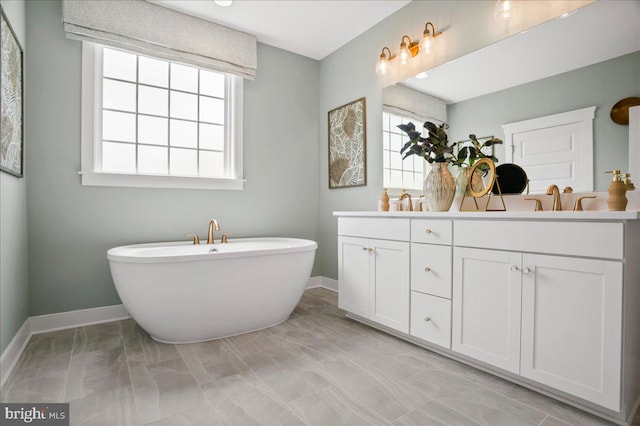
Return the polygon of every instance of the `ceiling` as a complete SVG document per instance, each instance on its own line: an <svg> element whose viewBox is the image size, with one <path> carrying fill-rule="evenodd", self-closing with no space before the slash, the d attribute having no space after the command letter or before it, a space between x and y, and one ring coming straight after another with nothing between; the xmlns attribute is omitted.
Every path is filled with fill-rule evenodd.
<svg viewBox="0 0 640 426"><path fill-rule="evenodd" d="M413 78L406 80L403 84L442 99L450 104L494 92L580 68L640 50L640 1L599 1L583 7L564 18L559 18L432 69L427 72L428 77L423 79Z"/></svg>
<svg viewBox="0 0 640 426"><path fill-rule="evenodd" d="M218 6L211 0L148 0L155 3L185 13L255 35L259 42L270 45L314 59L321 60L365 31L406 5L411 0L320 0L237 0L229 7Z"/></svg>

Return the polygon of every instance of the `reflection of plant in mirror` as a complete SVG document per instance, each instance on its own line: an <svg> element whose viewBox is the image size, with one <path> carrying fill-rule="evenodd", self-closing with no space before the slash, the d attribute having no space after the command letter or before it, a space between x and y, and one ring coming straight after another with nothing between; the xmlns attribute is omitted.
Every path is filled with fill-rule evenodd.
<svg viewBox="0 0 640 426"><path fill-rule="evenodd" d="M493 146L494 145L503 143L502 139L492 137L481 143L478 140L475 134L469 134L470 141L470 145L468 141L460 141L453 144L458 145L459 149L458 155L456 160L451 162L453 165L461 167L470 167L478 160L482 158L488 158L495 162L499 161L493 154L487 155L482 150Z"/></svg>
<svg viewBox="0 0 640 426"><path fill-rule="evenodd" d="M396 126L406 133L410 139L402 148L400 153L404 154L403 159L414 154L423 157L428 163L450 163L456 160L453 154L453 146L448 146L448 137L445 130L449 127L445 122L438 126L431 122L427 121L423 126L428 132L428 137L421 137L422 133L416 130L415 125L411 122Z"/></svg>

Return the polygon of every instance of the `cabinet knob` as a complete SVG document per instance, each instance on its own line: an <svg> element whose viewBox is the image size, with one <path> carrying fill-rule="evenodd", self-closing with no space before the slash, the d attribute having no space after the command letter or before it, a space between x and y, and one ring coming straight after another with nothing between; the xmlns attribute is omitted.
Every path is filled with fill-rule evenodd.
<svg viewBox="0 0 640 426"><path fill-rule="evenodd" d="M426 229L426 234L431 234L434 232L430 229Z"/></svg>
<svg viewBox="0 0 640 426"><path fill-rule="evenodd" d="M364 251L367 251L368 250L367 247L362 247L363 252Z"/></svg>
<svg viewBox="0 0 640 426"><path fill-rule="evenodd" d="M523 273L526 274L527 274L533 271L528 267L526 267L523 269Z"/></svg>
<svg viewBox="0 0 640 426"><path fill-rule="evenodd" d="M425 272L430 272L433 270L429 267L425 267Z"/></svg>
<svg viewBox="0 0 640 426"><path fill-rule="evenodd" d="M431 318L428 316L424 318L424 321L429 322L431 321Z"/></svg>
<svg viewBox="0 0 640 426"><path fill-rule="evenodd" d="M516 265L512 265L510 269L512 273L513 272L518 272L519 270L519 269Z"/></svg>
<svg viewBox="0 0 640 426"><path fill-rule="evenodd" d="M374 250L373 248L368 248L368 252L370 253L375 251Z"/></svg>

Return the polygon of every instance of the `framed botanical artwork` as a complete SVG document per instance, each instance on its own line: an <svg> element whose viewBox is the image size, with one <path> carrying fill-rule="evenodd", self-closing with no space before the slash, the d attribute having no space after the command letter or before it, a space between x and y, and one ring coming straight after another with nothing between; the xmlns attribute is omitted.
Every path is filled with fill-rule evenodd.
<svg viewBox="0 0 640 426"><path fill-rule="evenodd" d="M366 185L366 99L363 97L328 112L329 184L329 189Z"/></svg>
<svg viewBox="0 0 640 426"><path fill-rule="evenodd" d="M23 177L23 52L16 35L11 26L2 8L0 8L0 24L1 30L0 37L1 53L0 69L0 170L19 177Z"/></svg>

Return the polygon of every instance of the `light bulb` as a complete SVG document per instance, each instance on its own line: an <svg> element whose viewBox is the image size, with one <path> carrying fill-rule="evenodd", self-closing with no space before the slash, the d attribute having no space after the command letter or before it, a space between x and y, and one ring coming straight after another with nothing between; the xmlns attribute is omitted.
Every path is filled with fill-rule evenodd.
<svg viewBox="0 0 640 426"><path fill-rule="evenodd" d="M405 43L402 43L401 46L398 56L400 60L402 65L405 65L410 57L411 57L411 54Z"/></svg>
<svg viewBox="0 0 640 426"><path fill-rule="evenodd" d="M231 0L214 0L214 3L219 6L223 7L227 7L231 5L234 2Z"/></svg>
<svg viewBox="0 0 640 426"><path fill-rule="evenodd" d="M376 74L379 75L384 75L387 73L388 69L388 62L385 54L382 54L376 64Z"/></svg>
<svg viewBox="0 0 640 426"><path fill-rule="evenodd" d="M510 18L513 14L515 8L512 1L508 0L497 0L494 9L494 17L497 19L506 20Z"/></svg>
<svg viewBox="0 0 640 426"><path fill-rule="evenodd" d="M432 45L432 36L427 31L425 35L423 38L420 42L420 50L422 51L426 54L430 54Z"/></svg>

